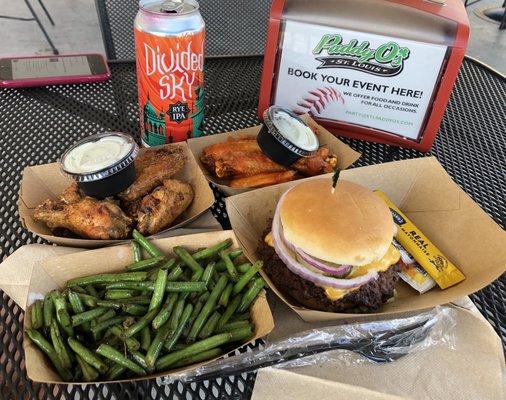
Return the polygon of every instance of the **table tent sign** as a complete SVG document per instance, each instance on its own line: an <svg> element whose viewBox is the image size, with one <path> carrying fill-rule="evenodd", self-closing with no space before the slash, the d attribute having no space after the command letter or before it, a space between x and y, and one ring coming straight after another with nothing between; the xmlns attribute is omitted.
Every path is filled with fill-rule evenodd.
<svg viewBox="0 0 506 400"><path fill-rule="evenodd" d="M286 107L299 114L309 113L318 122L337 135L398 145L428 152L434 141L465 53L469 34L469 24L463 3L459 0L450 0L443 2L400 0L385 2L367 1L367 5L353 0L303 2L296 0L274 0L271 10L258 111L260 116L270 104Z"/></svg>

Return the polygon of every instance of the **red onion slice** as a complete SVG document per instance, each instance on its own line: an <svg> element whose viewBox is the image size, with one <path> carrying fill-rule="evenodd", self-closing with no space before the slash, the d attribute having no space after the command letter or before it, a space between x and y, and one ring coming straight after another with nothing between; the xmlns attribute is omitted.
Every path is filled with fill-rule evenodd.
<svg viewBox="0 0 506 400"><path fill-rule="evenodd" d="M273 220L272 232L274 247L277 254L280 258L291 271L297 275L316 284L341 289L350 289L358 287L372 280L377 278L378 274L377 270L370 270L367 274L351 279L342 279L326 276L310 270L301 265L291 254L286 244L282 239L282 230L280 216L280 206L286 194L285 192L278 202Z"/></svg>
<svg viewBox="0 0 506 400"><path fill-rule="evenodd" d="M353 267L350 265L342 265L334 267L327 264L323 261L312 257L301 249L291 243L285 238L284 233L282 227L280 227L280 236L285 245L294 252L297 253L299 257L312 267L332 276L340 278L344 277L350 272Z"/></svg>
<svg viewBox="0 0 506 400"><path fill-rule="evenodd" d="M336 277L344 277L349 274L349 273L353 267L350 265L341 265L334 267L328 265L322 261L318 259L312 257L301 249L297 247L294 247L297 254L306 262L313 267L329 275Z"/></svg>

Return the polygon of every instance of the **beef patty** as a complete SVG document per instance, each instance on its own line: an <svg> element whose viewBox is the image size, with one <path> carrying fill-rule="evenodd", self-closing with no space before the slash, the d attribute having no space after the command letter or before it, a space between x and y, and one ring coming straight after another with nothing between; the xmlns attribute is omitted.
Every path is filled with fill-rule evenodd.
<svg viewBox="0 0 506 400"><path fill-rule="evenodd" d="M332 312L373 312L378 310L387 300L393 296L395 286L399 279L400 264L394 264L386 270L379 273L378 278L365 284L341 298L335 301L330 300L322 288L309 281L302 278L290 271L277 255L274 249L262 240L259 246L259 254L264 263L263 269L275 285L283 294L301 305L311 309Z"/></svg>

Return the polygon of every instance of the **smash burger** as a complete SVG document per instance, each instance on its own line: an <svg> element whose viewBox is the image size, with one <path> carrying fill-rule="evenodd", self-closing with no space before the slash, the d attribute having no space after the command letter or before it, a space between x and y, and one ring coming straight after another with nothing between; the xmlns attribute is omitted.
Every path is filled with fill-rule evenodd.
<svg viewBox="0 0 506 400"><path fill-rule="evenodd" d="M374 311L394 296L394 289L398 279L400 253L391 243L396 229L389 210L385 203L369 189L345 180L339 180L333 194L330 179L315 179L299 184L283 194L278 203L272 223L272 228L260 246L260 254L264 261L264 270L278 289L302 305L311 309L334 312L361 312Z"/></svg>

